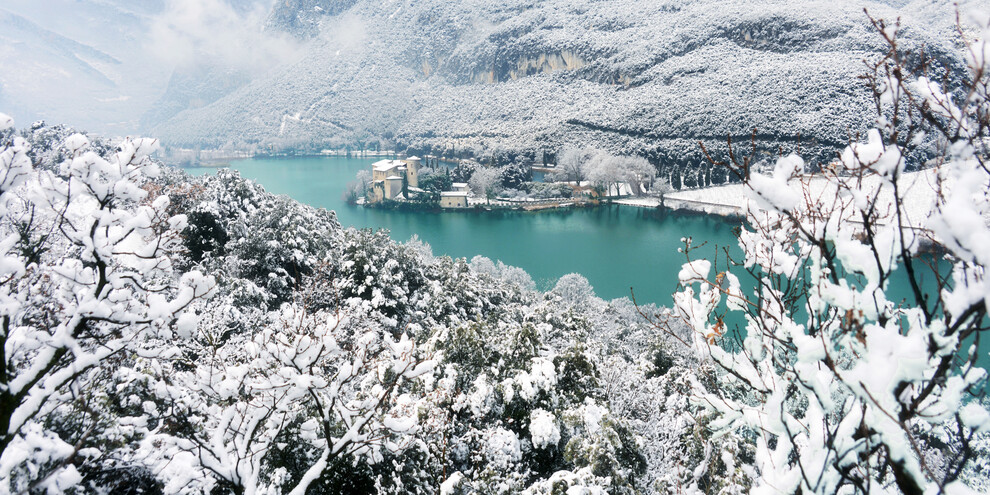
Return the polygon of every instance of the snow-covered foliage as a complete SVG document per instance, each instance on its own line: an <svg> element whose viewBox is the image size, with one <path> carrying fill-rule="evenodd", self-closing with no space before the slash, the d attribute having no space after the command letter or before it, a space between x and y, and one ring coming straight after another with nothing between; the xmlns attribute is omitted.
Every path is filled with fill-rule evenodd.
<svg viewBox="0 0 990 495"><path fill-rule="evenodd" d="M201 493L215 486L236 487L247 493L306 493L307 487L326 475L329 466L356 458L380 463L384 455L402 450L417 430L417 401L407 393L408 382L432 370L433 362L421 359L407 334L393 338L392 332L366 328L359 307L309 313L302 305L286 305L264 317L271 320L256 322L253 333L233 336L224 342L220 327L206 328L185 350L187 358L169 363L149 363L161 381L154 385L157 404L149 408L163 413L161 421L171 423L171 429L151 432L138 453L143 460L164 466L166 493ZM285 467L286 458L291 458L292 472Z"/></svg>
<svg viewBox="0 0 990 495"><path fill-rule="evenodd" d="M472 172L468 181L469 186L474 194L480 197L484 197L489 200L495 196L500 190L499 178L500 174L498 169L489 167L480 167Z"/></svg>
<svg viewBox="0 0 990 495"><path fill-rule="evenodd" d="M105 405L91 402L90 388L102 382L116 364L135 355L164 358L174 353L175 347L164 343L196 326L186 309L213 290L213 281L195 270L179 275L173 270L173 258L181 247L180 233L187 223L184 215L172 213L169 198L149 190L147 180L158 175L158 166L148 157L159 145L152 139L125 139L107 157L95 153L84 135L71 134L60 145L66 154L58 173L36 169L27 139L10 131L11 119L0 115L0 248L3 358L0 380L0 491L9 492L42 490L58 494L82 479L76 465L103 454L96 432L122 427L117 418L102 417Z"/></svg>
<svg viewBox="0 0 990 495"><path fill-rule="evenodd" d="M201 179L156 166L152 139L100 141L59 126L14 130L12 120L0 114L0 299L4 361L0 381L0 491L62 493L706 493L924 491L987 489L990 414L981 398L986 382L975 341L985 329L990 291L986 282L988 174L987 18L978 41L966 45L971 84L960 87L933 84L942 67L915 68L889 25L876 46L844 15L850 5L756 9L699 4L586 1L483 5L428 2L403 5L298 0L278 8L314 7L307 15L286 18L306 29L343 13L352 26L427 23L436 31L379 29L366 46L341 44L330 24L311 43L324 65L299 64L298 88L340 86L316 105L289 92L242 110L252 115L212 120L209 140L234 132L232 124L259 127L237 133L252 141L274 124L290 139L306 140L328 128L357 133L362 125L388 130L413 103L507 124L475 135L503 143L499 153L553 140L533 126L558 125L571 109L644 127L656 122L639 98L659 97L680 137L704 130L736 135L735 124L776 117L796 118L787 100L759 92L771 79L803 106L821 104L817 73L852 72L848 58L885 49L869 78L881 118L818 176L835 187L809 190L804 160L786 153L766 167L733 159L713 169L738 174L750 192L742 268L694 257L690 239L674 309L639 306L627 299L603 301L581 275L569 274L543 294L524 271L491 260L436 257L422 241L395 243L385 233L341 228L333 212L306 207L225 170ZM648 186L653 168L609 155L640 145L647 134L569 123L609 135L603 152L564 152L561 169L607 188L620 177ZM928 221L908 215L904 171L921 157L936 157L938 192ZM738 82L732 64L764 67L725 99L664 92L696 80ZM519 181L518 170L465 166L460 172L482 196ZM177 122L196 122L267 90L265 81ZM545 38L568 50L490 71L495 55L546 51ZM395 50L416 59L430 85L419 87L405 64L367 62ZM860 99L851 93L816 109L854 122ZM411 129L424 145L466 144L446 131ZM682 49L653 59L637 43L657 36ZM495 102L526 113L549 94L565 100L514 121ZM935 275L938 292L925 294L917 282L923 269ZM272 121L264 112L290 101L299 108ZM473 134L473 126L451 116L435 123ZM813 115L805 122L821 136L839 139ZM606 95L618 103L613 112L584 99ZM706 184L711 176L675 171L680 180ZM660 128L649 139L686 146ZM942 8L910 4L898 12L937 12ZM665 28L661 17L701 33ZM341 120L327 119L329 108L347 108ZM698 50L731 67L706 65ZM562 29L585 33L571 46ZM729 109L725 126L712 125L720 111ZM327 57L328 48L361 53ZM701 100L711 112L686 112ZM725 22L710 23L713 7ZM780 85L781 68L794 69Z"/></svg>
<svg viewBox="0 0 990 495"><path fill-rule="evenodd" d="M169 393L150 400L173 418L199 417L166 442L160 435L132 455L149 462L156 452L177 467L197 460L185 453L226 427L225 441L209 443L209 462L224 475L205 465L177 468L205 487L236 487L250 480L254 487L287 491L307 479L301 467L323 466L315 484L340 490L372 490L393 493L433 493L441 487L467 492L500 489L515 492L559 485L594 486L622 493L648 485L639 481L661 465L646 462L668 446L641 446L629 417L611 413L609 389L613 376L600 374L599 362L624 367L623 379L634 377L628 386L637 391L650 365L632 365L642 350L658 344L629 301L608 303L597 298L585 280L582 286L572 275L554 293L536 293L532 279L521 270L480 257L468 262L434 257L423 243L396 244L383 232L345 230L328 223L324 233L312 227L302 239L321 234L327 241L308 244L296 258L307 259L316 250L320 260L297 285L289 278L291 298L272 310L255 302L269 300L282 286L262 283L281 272L258 273L237 271L244 261L229 248L257 231L238 226L257 224L253 217L300 216L306 225L319 225L320 214L298 205L286 205L233 174L223 172L192 187L177 182L168 187L192 191L191 211L220 210L218 225L201 231L226 233L223 249L203 250L197 265L217 271L221 294L200 307L200 331L182 363L171 364L154 373L172 384L148 386ZM369 436L379 442L320 464L326 434L303 429L309 419L324 424L306 404L312 394L276 400L284 390L255 385L275 381L287 387L329 387L333 384L289 383L283 366L256 364L250 357L296 333L300 325L281 323L304 310L333 315L337 328L319 322L304 326L329 333L336 342L357 339L356 329L377 335L376 346L408 336L419 361L431 363L430 371L407 380L391 373L367 375L359 381L367 388L394 386L391 395L374 410ZM283 425L275 437L258 437L272 425L248 436L244 426L230 426L248 416L239 411L256 402L264 407L253 412L259 415L281 403L280 415L262 418ZM234 446L249 439L259 448L253 458L237 453ZM319 376L329 381L340 364L321 365ZM386 353L375 355L393 369L399 356ZM686 369L687 357L673 356L667 365ZM243 474L229 470L229 464L242 459ZM671 432L667 438L679 445L683 434ZM657 427L657 422L636 422L645 430ZM388 423L382 416L416 421ZM190 403L189 409L179 409L171 403ZM347 403L356 419L359 406ZM216 200L218 194L232 194L228 199ZM670 423L687 429L687 421ZM202 381L213 372L214 382Z"/></svg>
<svg viewBox="0 0 990 495"><path fill-rule="evenodd" d="M990 181L987 141L990 130L990 99L987 55L990 21L984 8L965 20L981 27L966 47L970 76L961 88L946 87L926 77L926 61L908 55L895 24L874 21L889 50L868 75L878 111L875 128L846 148L837 163L816 175L833 187L812 189L799 156L781 156L769 174L753 173L744 181L749 192L746 213L749 225L738 236L745 258L739 266L698 259L684 265L675 302L678 315L692 327L695 349L717 370L718 387L696 384L694 401L712 414L708 427L720 434L741 435L753 446L753 493L865 493L870 492L951 493L984 488L982 452L990 416L981 398L987 386L986 357L977 347L987 330L990 290L986 277L990 239ZM903 172L926 134L940 142L934 182L909 186ZM932 187L938 192L922 217L908 215L914 187ZM740 160L732 156L729 165L740 176L749 175L749 159ZM932 277L936 290L925 290L921 278ZM690 259L693 247L689 238L685 245ZM881 194L882 187L892 188L893 194Z"/></svg>

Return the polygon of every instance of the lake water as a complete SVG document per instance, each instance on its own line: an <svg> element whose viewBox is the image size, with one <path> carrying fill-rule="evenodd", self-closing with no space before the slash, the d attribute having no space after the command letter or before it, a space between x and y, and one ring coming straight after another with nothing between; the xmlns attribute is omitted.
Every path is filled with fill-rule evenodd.
<svg viewBox="0 0 990 495"><path fill-rule="evenodd" d="M296 157L292 158L240 160L229 164L245 177L256 180L270 192L288 195L303 203L336 211L340 224L359 228L388 229L395 240L405 241L416 235L432 247L434 254L468 258L480 255L526 270L541 289L550 289L558 278L569 273L580 273L588 279L599 296L608 299L629 296L633 287L638 302L649 302L669 306L684 255L677 252L682 237L692 236L696 245L703 241L709 242L702 252L707 256L713 255L715 246L736 245L732 230L739 223L706 216L665 213L650 209L621 206L555 211L530 212L512 211L481 212L471 211L415 212L390 211L349 205L343 199L345 188L359 170L368 170L375 159L332 157ZM213 169L187 169L193 175L210 173Z"/></svg>
<svg viewBox="0 0 990 495"><path fill-rule="evenodd" d="M229 164L244 177L258 181L270 192L287 195L303 203L336 211L340 223L346 227L388 229L393 240L406 241L415 235L432 246L434 254L465 258L481 255L526 270L542 290L550 289L561 275L578 272L588 279L599 296L608 299L630 296L630 288L634 289L637 302L671 306L679 269L686 259L678 250L682 237L692 237L695 246L707 242L694 256L713 258L716 247L732 246L737 260L739 253L733 232L740 222L702 215L669 213L649 209L621 206L538 212L505 211L483 212L469 211L403 212L348 205L343 199L346 186L360 170L369 170L375 159L332 157L296 157L241 160ZM891 301L912 300L904 269L893 272L887 295ZM985 367L989 365L990 338L981 343L980 364ZM933 280L922 279L922 289L932 293L936 287ZM186 169L192 176L214 172L211 168ZM744 322L739 315L733 315L729 328Z"/></svg>

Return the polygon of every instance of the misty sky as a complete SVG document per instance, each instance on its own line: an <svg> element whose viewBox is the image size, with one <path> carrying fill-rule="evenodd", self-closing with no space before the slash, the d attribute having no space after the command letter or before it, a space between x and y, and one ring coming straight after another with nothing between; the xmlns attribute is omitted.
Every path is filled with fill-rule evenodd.
<svg viewBox="0 0 990 495"><path fill-rule="evenodd" d="M0 112L10 114L22 126L40 118L52 123L68 123L87 130L114 135L138 132L143 115L162 97L176 69L188 71L210 66L252 75L269 67L272 58L283 58L296 48L293 41L261 31L274 0L4 0L0 5Z"/></svg>

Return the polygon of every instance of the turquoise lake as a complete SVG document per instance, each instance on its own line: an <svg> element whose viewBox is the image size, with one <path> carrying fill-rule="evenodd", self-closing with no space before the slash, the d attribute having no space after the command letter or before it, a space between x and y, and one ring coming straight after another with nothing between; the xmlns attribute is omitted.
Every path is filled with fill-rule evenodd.
<svg viewBox="0 0 990 495"><path fill-rule="evenodd" d="M229 164L244 177L255 180L272 193L287 195L306 204L335 211L341 224L346 227L388 229L395 241L406 241L415 235L432 247L434 254L468 259L479 255L527 270L540 289L549 289L563 274L580 273L588 279L599 296L608 299L630 296L630 288L634 288L637 301L670 306L679 268L686 258L678 250L682 237L693 237L696 245L703 241L709 242L702 252L711 257L715 246L736 245L732 231L739 223L706 216L665 213L650 209L620 206L541 212L504 211L488 212L465 211L415 212L386 211L347 204L343 198L347 183L353 181L357 172L370 166L376 159L329 157L296 157L288 158L239 160ZM214 172L209 168L186 169L194 176Z"/></svg>
<svg viewBox="0 0 990 495"><path fill-rule="evenodd" d="M734 247L736 258L739 254L733 231L741 222L703 215L671 213L648 209L617 205L583 209L533 212L511 211L479 212L473 211L405 212L376 209L347 204L343 198L346 187L360 169L369 170L375 159L331 157L253 158L231 162L230 167L261 184L270 192L287 195L306 204L335 211L340 222L345 227L387 229L394 240L407 241L415 235L432 247L434 254L468 259L479 255L527 270L540 290L549 290L564 274L579 273L588 279L599 297L610 299L630 296L630 289L634 289L637 302L671 306L678 273L686 257L677 250L682 246L681 237L691 237L695 246L708 243L694 255L711 259L724 246ZM904 270L893 272L887 295L890 300L912 299ZM186 168L191 175L213 174L214 168ZM981 364L987 366L989 341L981 343ZM934 281L922 278L922 288L927 292L935 291ZM742 323L741 317L734 315L729 326Z"/></svg>

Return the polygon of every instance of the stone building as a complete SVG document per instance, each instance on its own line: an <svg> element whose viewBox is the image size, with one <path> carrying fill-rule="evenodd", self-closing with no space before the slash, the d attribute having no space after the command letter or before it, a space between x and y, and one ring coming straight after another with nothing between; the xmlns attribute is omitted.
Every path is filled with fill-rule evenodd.
<svg viewBox="0 0 990 495"><path fill-rule="evenodd" d="M468 192L462 191L441 192L440 207L443 208L468 208Z"/></svg>
<svg viewBox="0 0 990 495"><path fill-rule="evenodd" d="M382 160L372 164L372 188L367 200L371 202L377 202L386 199L394 199L403 194L403 188L418 188L418 178L421 160L417 157L410 157L402 160Z"/></svg>

